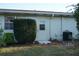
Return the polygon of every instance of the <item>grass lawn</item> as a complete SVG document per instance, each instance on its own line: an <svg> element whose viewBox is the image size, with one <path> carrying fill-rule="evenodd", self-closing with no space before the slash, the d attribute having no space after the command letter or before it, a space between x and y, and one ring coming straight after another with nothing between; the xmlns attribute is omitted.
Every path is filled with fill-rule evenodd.
<svg viewBox="0 0 79 59"><path fill-rule="evenodd" d="M68 47L64 47L59 45L32 45L26 46L28 45L22 45L22 46L8 47L6 47L0 48L0 55L3 56L72 56L79 55L79 48L70 47L66 48Z"/></svg>

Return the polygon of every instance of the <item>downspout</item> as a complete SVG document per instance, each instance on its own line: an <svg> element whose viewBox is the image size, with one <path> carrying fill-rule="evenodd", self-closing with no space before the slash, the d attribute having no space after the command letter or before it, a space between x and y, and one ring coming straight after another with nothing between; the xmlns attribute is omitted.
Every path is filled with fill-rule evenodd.
<svg viewBox="0 0 79 59"><path fill-rule="evenodd" d="M52 17L55 15L53 14L52 13L49 21L49 40L52 40L51 35L51 23Z"/></svg>
<svg viewBox="0 0 79 59"><path fill-rule="evenodd" d="M14 36L14 40L17 44L18 42L15 38L15 34ZM17 19L16 15L15 17L14 15L14 19ZM14 31L13 29L13 33L14 35ZM13 27L14 27L14 26L13 25Z"/></svg>
<svg viewBox="0 0 79 59"><path fill-rule="evenodd" d="M61 16L61 30L60 28L61 32L61 36L60 34L62 40L62 32L63 34L62 29L62 14Z"/></svg>
<svg viewBox="0 0 79 59"><path fill-rule="evenodd" d="M49 25L49 41L51 41L51 21L52 15L50 16Z"/></svg>

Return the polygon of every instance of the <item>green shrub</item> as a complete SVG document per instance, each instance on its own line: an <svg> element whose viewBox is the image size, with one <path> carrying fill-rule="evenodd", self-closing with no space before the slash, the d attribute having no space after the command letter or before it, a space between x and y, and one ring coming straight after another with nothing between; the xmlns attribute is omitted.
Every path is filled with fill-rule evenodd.
<svg viewBox="0 0 79 59"><path fill-rule="evenodd" d="M29 19L15 19L13 25L14 23L14 34L15 38L18 42L19 43L33 43L34 39L35 41L36 33L36 24L35 20Z"/></svg>
<svg viewBox="0 0 79 59"><path fill-rule="evenodd" d="M11 44L15 43L14 38L14 37L13 33L4 33L3 39L6 44Z"/></svg>
<svg viewBox="0 0 79 59"><path fill-rule="evenodd" d="M3 32L3 29L1 27L0 32Z"/></svg>
<svg viewBox="0 0 79 59"><path fill-rule="evenodd" d="M6 44L3 39L3 37L0 37L0 48L2 46L6 46Z"/></svg>
<svg viewBox="0 0 79 59"><path fill-rule="evenodd" d="M4 29L0 28L0 48L2 46L6 46L6 44L3 39L3 30Z"/></svg>

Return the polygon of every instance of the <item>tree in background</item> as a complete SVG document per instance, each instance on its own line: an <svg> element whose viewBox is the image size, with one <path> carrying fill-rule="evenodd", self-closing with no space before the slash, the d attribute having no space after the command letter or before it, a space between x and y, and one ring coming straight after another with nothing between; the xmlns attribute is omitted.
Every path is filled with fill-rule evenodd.
<svg viewBox="0 0 79 59"><path fill-rule="evenodd" d="M79 3L76 5L75 6L74 16L77 22L77 28L79 32Z"/></svg>

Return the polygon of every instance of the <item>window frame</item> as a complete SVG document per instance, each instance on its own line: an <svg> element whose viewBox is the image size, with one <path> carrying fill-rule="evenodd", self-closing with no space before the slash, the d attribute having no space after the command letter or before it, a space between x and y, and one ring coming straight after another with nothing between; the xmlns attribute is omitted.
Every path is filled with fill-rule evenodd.
<svg viewBox="0 0 79 59"><path fill-rule="evenodd" d="M5 16L4 28L5 30L13 30L13 25L11 25L11 24L13 24L12 20L15 18L13 16ZM11 20L10 18L12 18ZM9 18L9 17L11 17ZM10 24L10 25L9 25Z"/></svg>

